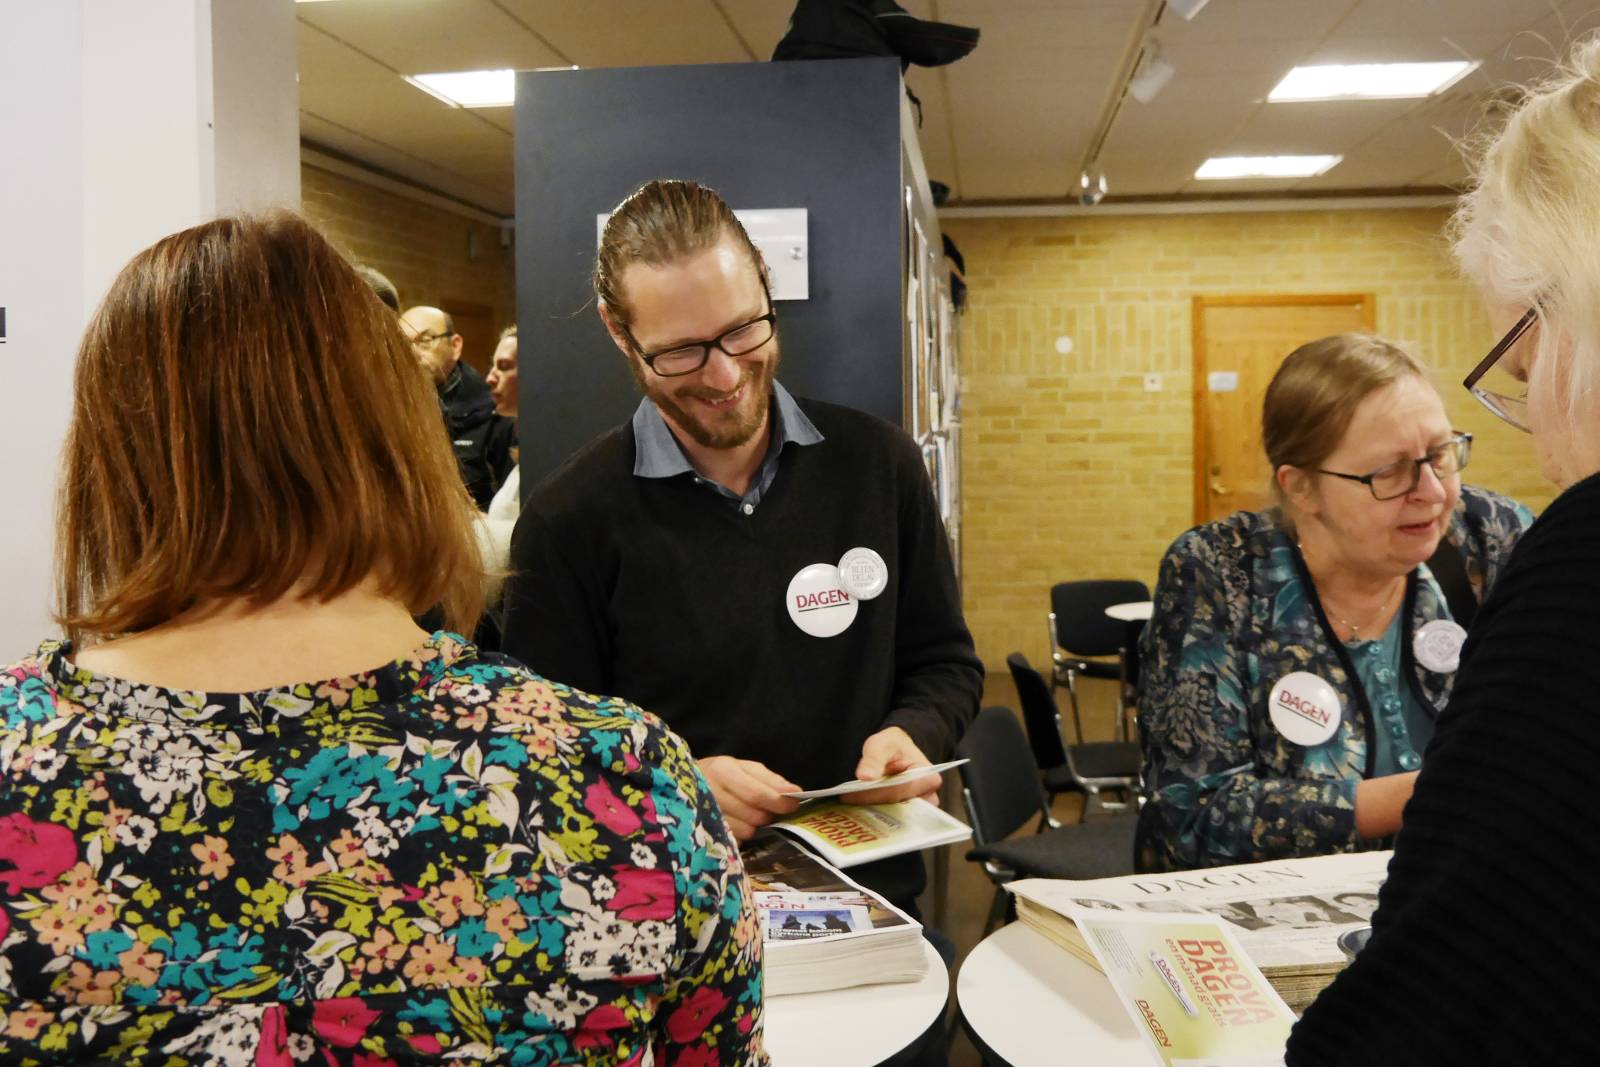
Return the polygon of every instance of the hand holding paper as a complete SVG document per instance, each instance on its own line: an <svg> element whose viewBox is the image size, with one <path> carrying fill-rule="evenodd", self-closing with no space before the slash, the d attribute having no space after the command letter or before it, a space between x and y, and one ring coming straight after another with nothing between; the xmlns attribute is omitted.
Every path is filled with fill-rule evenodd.
<svg viewBox="0 0 1600 1067"><path fill-rule="evenodd" d="M783 796L799 800L807 800L838 796L842 797L867 791L887 788L929 777L934 777L949 769L955 768L969 761L961 759L938 764L921 766L888 777L867 780L856 779L825 788L801 791L785 792Z"/></svg>
<svg viewBox="0 0 1600 1067"><path fill-rule="evenodd" d="M759 827L769 824L778 817L793 812L798 805L792 798L795 785L757 761L736 759L730 756L712 756L698 761L701 770L710 785L730 831L738 843L748 840Z"/></svg>
<svg viewBox="0 0 1600 1067"><path fill-rule="evenodd" d="M931 765L928 759L903 728L891 726L868 737L863 745L862 756L856 769L857 780L867 782ZM885 785L848 796L848 803L869 804L888 803L921 797L937 805L940 780L935 773L903 781L897 785Z"/></svg>

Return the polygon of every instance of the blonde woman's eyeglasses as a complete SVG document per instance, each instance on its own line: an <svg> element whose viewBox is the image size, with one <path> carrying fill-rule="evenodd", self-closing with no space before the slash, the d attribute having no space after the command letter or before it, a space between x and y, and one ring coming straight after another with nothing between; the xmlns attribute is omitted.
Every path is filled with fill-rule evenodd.
<svg viewBox="0 0 1600 1067"><path fill-rule="evenodd" d="M1532 432L1528 417L1526 393L1514 397L1480 387L1477 383L1527 331L1537 320L1537 307L1530 307L1464 380L1463 384L1480 403L1499 418L1523 432Z"/></svg>

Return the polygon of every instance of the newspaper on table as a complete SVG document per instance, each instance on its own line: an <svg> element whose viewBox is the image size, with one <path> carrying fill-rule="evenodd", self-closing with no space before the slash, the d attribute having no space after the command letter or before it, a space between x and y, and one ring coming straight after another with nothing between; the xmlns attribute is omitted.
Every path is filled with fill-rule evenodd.
<svg viewBox="0 0 1600 1067"><path fill-rule="evenodd" d="M1146 1037L1157 1062L1168 1067L1281 1067L1284 1047L1296 1016L1238 944L1236 928L1211 914L1099 909L1069 903L1067 910L1136 1026Z"/></svg>
<svg viewBox="0 0 1600 1067"><path fill-rule="evenodd" d="M1348 962L1337 942L1342 933L1368 927L1392 852L1372 851L1177 872L1082 881L1031 879L1011 883L1007 888L1017 896L1018 917L1092 965L1098 965L1070 915L1074 910L1093 909L1125 912L1210 914L1226 921L1243 949L1292 1008L1303 1008Z"/></svg>
<svg viewBox="0 0 1600 1067"><path fill-rule="evenodd" d="M764 993L773 996L869 984L920 980L928 971L920 924L876 894L859 885L790 838L767 831L743 845L741 855L752 890L764 941Z"/></svg>

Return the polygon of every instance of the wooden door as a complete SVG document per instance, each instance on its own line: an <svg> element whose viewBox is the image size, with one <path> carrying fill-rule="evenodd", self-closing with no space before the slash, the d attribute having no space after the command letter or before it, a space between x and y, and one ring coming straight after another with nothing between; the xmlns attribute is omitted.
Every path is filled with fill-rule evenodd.
<svg viewBox="0 0 1600 1067"><path fill-rule="evenodd" d="M1237 510L1257 510L1269 503L1270 470L1261 447L1261 405L1267 385L1285 357L1303 343L1336 333L1373 330L1376 316L1372 294L1320 294L1316 295L1198 296L1193 300L1195 448L1194 489L1196 523L1227 516Z"/></svg>

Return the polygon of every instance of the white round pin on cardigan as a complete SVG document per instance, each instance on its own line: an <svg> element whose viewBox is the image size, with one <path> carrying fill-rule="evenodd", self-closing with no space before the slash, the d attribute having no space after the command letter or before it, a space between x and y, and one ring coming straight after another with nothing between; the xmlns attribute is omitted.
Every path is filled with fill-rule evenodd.
<svg viewBox="0 0 1600 1067"><path fill-rule="evenodd" d="M1338 729L1342 716L1341 703L1337 692L1328 681L1310 672L1296 671L1282 677L1273 687L1269 696L1269 713L1274 726L1282 736L1293 743L1309 747L1321 744L1330 739Z"/></svg>
<svg viewBox="0 0 1600 1067"><path fill-rule="evenodd" d="M889 576L887 565L880 554L868 547L856 547L846 552L840 560L838 566L844 588L858 600L871 600L882 594L887 587Z"/></svg>
<svg viewBox="0 0 1600 1067"><path fill-rule="evenodd" d="M854 622L859 609L859 602L845 589L839 568L832 564L818 563L803 568L790 581L786 596L786 607L793 622L804 632L814 637L827 638L843 632Z"/></svg>
<svg viewBox="0 0 1600 1067"><path fill-rule="evenodd" d="M1437 673L1450 673L1458 670L1461 650L1467 635L1466 630L1453 620L1437 619L1422 626L1415 635L1413 643L1413 652L1418 662L1427 670Z"/></svg>

